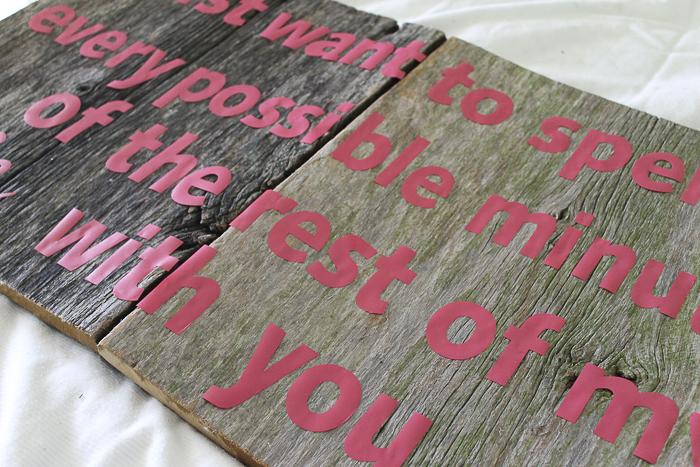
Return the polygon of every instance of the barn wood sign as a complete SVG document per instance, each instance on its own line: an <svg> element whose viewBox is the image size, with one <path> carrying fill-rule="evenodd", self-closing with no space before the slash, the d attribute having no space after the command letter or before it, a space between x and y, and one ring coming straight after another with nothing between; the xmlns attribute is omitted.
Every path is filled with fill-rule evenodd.
<svg viewBox="0 0 700 467"><path fill-rule="evenodd" d="M404 25L328 1L299 1L77 0L38 3L4 21L0 39L3 86L0 137L1 291L51 325L99 352L104 358L244 463L262 465L700 465L700 417L694 376L699 370L698 256L700 180L697 132L546 79L429 27Z"/></svg>

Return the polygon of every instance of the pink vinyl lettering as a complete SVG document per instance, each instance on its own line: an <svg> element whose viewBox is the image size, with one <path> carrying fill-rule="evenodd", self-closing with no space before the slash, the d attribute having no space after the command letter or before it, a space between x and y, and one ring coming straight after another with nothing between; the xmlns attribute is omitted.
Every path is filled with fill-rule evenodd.
<svg viewBox="0 0 700 467"><path fill-rule="evenodd" d="M360 382L354 374L348 370L337 365L327 364L312 367L301 374L294 382L289 389L286 400L286 411L291 420L300 427L308 431L317 432L329 431L339 427L344 423L355 413L361 402L362 390ZM322 413L316 413L310 410L308 406L309 399L313 391L325 382L334 383L340 390L340 395L332 407Z"/></svg>
<svg viewBox="0 0 700 467"><path fill-rule="evenodd" d="M432 426L432 421L419 413L414 413L392 442L385 448L376 447L372 441L375 435L387 421L399 404L396 400L385 394L381 394L378 398L350 431L344 442L344 449L346 454L353 459L363 462L375 462L373 467L400 467Z"/></svg>
<svg viewBox="0 0 700 467"><path fill-rule="evenodd" d="M270 366L271 361L286 334L282 329L270 323L264 333L250 360L237 383L228 388L223 388L212 385L201 397L219 408L229 409L237 406L271 386L320 355L304 344L300 346Z"/></svg>

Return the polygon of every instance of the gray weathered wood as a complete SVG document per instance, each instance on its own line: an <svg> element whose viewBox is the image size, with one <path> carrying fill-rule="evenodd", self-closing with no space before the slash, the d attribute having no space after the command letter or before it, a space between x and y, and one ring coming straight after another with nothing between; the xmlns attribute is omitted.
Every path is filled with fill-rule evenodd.
<svg viewBox="0 0 700 467"><path fill-rule="evenodd" d="M0 80L3 84L0 119L9 139L0 147L0 156L13 162L12 170L0 178L0 192L18 192L17 196L0 200L0 215L8 220L0 230L0 290L54 326L91 347L134 306L111 295L114 284L139 262L135 255L97 287L83 280L109 253L70 273L56 264L65 250L47 259L32 249L73 207L85 212L84 222L94 219L109 227L103 238L118 231L132 237L149 222L164 228L147 246L153 247L172 234L185 242L178 256L186 257L195 246L213 241L242 208L264 190L277 184L306 160L324 143L302 144L299 137L283 140L264 129L253 129L238 122L246 114L258 115L255 109L237 117L223 118L210 113L207 102L173 102L161 110L150 104L200 66L226 74L228 85L245 84L256 86L262 93L261 101L283 95L301 104L313 104L330 111L347 100L356 104L356 109L345 117L340 128L396 81L381 74L380 69L366 70L304 55L303 48L294 51L259 35L282 11L332 29L403 46L414 40L424 41L428 53L443 40L443 34L429 28L409 25L397 30L396 22L327 1L268 1L269 9L248 19L245 25L237 28L222 22L223 15L206 15L171 0L122 0L108 3L78 0L65 2L91 21L129 34L127 45L137 41L156 46L168 52L166 59L183 58L189 64L126 91L106 87L114 79L126 79L147 60L137 56L112 69L103 65L114 53L97 60L82 57L78 52L85 39L63 47L54 41L60 28L49 35L38 34L25 26L30 16L50 4L43 2L3 22L3 44L0 40ZM221 195L209 197L201 209L178 205L170 197L170 189L160 194L146 188L167 171L163 169L137 185L126 177L155 154L145 149L132 158L133 168L125 174L107 171L105 161L126 144L136 131L144 131L156 124L167 126L161 150L189 131L200 138L187 149L198 158L198 168L221 164L233 172L233 181ZM128 100L135 107L106 128L96 127L64 144L53 138L69 124L46 130L31 128L23 122L23 114L32 104L51 94L65 92L76 94L83 100L83 109L115 100ZM162 274L155 273L149 283Z"/></svg>
<svg viewBox="0 0 700 467"><path fill-rule="evenodd" d="M285 261L268 250L267 234L282 215L269 211L243 233L231 228L212 245L220 252L199 274L219 281L222 293L216 303L178 337L162 325L193 296L191 290L183 291L151 316L137 309L100 343L100 352L107 360L222 446L252 465L366 465L350 459L343 451L344 436L382 392L398 400L401 404L375 442L384 447L416 411L435 422L405 465L601 465L646 465L632 453L649 419L648 410L636 408L614 446L592 434L611 397L598 390L576 425L554 415L586 362L633 381L641 392L653 391L674 399L681 414L657 465L692 465L688 419L700 402L696 384L700 340L688 323L699 298L696 286L676 320L633 304L629 292L649 257L668 265L655 292L664 296L679 270L700 273L697 245L700 209L677 200L700 161L697 132L556 83L460 41L451 39L276 190L300 203L297 209L320 212L334 227L330 240L319 253L297 242L293 246L309 252L304 265ZM272 362L305 343L321 355L302 369L328 362L351 370L362 382L363 396L359 410L341 427L325 433L311 433L296 426L285 413L285 396L301 369L233 409L219 409L200 397L212 385L226 388L237 382L269 322L288 333ZM632 161L649 152L670 152L684 160L689 173L673 194L654 193L638 187L630 177L631 163L616 172L600 173L584 168L574 182L558 176L560 169L591 128L629 138L634 149ZM495 340L485 352L467 361L448 360L431 350L424 336L429 319L439 308L454 301L472 301L488 309L499 323ZM481 235L464 228L492 193L560 219L554 237L534 260L518 254L527 237L523 231L507 248L490 241L501 224L493 220ZM428 100L427 90L442 78L441 71L464 61L473 64L475 85L504 91L515 101L515 112L507 122L494 126L476 125L461 114L459 104L467 89L457 86L451 107ZM438 198L434 210L409 205L400 195L405 173L385 189L372 179L419 135L432 142L409 168L435 164L450 170L457 182L448 199ZM530 352L504 388L484 378L509 342L502 334L511 326L518 326L535 313L550 313L567 319L562 332L546 331L541 337L553 345L543 357ZM389 137L394 147L387 161L373 170L355 173L328 155L373 111L387 117L376 131ZM373 273L378 254L389 255L404 244L418 253L409 266L418 276L409 286L395 281L381 297L389 302L385 315L368 314L355 305L355 295ZM346 234L360 235L380 252L368 261L356 256L361 277L345 288L332 289L319 284L304 269L319 259L329 268L328 244ZM596 236L633 248L639 260L615 295L598 287L610 263L604 261L587 282L569 275ZM572 148L561 154L542 153L525 142L540 133L540 122L553 115L576 119L584 128L572 135ZM560 271L541 264L553 245L581 209L597 216ZM473 330L472 320L453 325L449 338L461 343ZM312 407L324 411L336 397L326 388L312 396ZM358 149L355 156L368 155L368 149Z"/></svg>
<svg viewBox="0 0 700 467"><path fill-rule="evenodd" d="M115 195L117 206L127 207L125 214L129 216L128 202L114 190L123 190L124 180L96 180L95 174L104 170L104 163L90 157L101 150L108 157L124 140L108 149L101 140L108 130L88 130L83 138L77 138L69 150L54 137L68 125L38 131L24 123L23 114L32 104L52 94L67 92L81 97L83 108L94 107L113 100L126 100L136 105L142 99L134 98L131 93L153 89L153 81L121 92L105 87L108 82L130 76L146 59L132 59L115 68L102 66L114 53L107 52L100 61L79 55L79 47L87 38L63 47L54 41L62 29L57 26L50 35L39 34L27 26L28 20L41 10L58 3L42 1L28 7L2 22L4 43L0 48L2 58L2 129L9 137L0 147L0 157L12 161L12 170L0 177L4 192L17 191L16 197L1 200L0 208L4 219L15 219L2 227L3 273L0 277L1 291L55 327L91 347L95 348L95 340L113 325L114 320L128 312L132 305L115 300L106 286L95 292L94 302L85 301L84 291L95 287L82 280L85 274L77 278L55 265L57 258L42 260L32 248L72 207L81 208L87 215L106 215L110 208L98 197L108 191ZM167 59L179 58L190 61L205 53L233 32L231 28L221 22L203 21L202 15L171 2L124 1L104 3L76 0L59 3L69 6L90 20L87 27L100 22L108 29L127 32L130 44L139 40L169 52ZM122 129L121 139L127 137L142 125L132 119L130 127ZM94 199L93 212L75 199L84 201ZM84 169L77 179L66 178L77 168ZM192 36L195 31L207 31L204 37ZM173 71L160 77L165 80ZM141 219L151 219L148 213ZM62 206L61 201L73 203Z"/></svg>

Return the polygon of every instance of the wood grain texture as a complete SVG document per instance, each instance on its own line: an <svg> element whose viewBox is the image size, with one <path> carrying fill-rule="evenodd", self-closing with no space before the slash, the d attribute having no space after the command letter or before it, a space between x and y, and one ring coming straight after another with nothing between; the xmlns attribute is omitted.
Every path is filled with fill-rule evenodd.
<svg viewBox="0 0 700 467"><path fill-rule="evenodd" d="M237 213L263 191L276 185L306 160L334 133L312 145L300 143L301 137L284 139L269 133L268 128L252 129L238 120L248 114L258 115L257 107L237 117L223 118L209 112L208 101L192 102L175 101L161 110L150 104L201 66L226 75L228 85L245 84L259 88L262 102L277 95L294 99L298 105L314 104L330 112L346 100L357 105L339 124L336 132L398 80L381 75L380 68L365 70L304 55L303 49L293 50L259 35L282 11L336 31L351 31L361 38L392 42L398 47L420 39L429 54L445 37L433 29L410 25L398 28L395 21L368 14L328 1L267 1L268 10L250 17L242 27L225 24L222 15L207 15L171 0L123 0L107 3L81 0L64 2L91 20L88 25L100 22L110 29L128 33L128 45L139 41L169 52L165 60L181 58L189 64L134 87L120 91L105 86L113 80L129 78L147 59L143 56L132 57L112 69L103 65L115 52L99 60L82 57L78 51L87 38L63 47L54 41L60 28L47 36L30 30L25 24L38 11L54 3L40 3L2 23L0 80L3 84L0 121L9 138L0 148L0 156L13 162L12 170L0 178L0 192L16 191L19 195L0 200L0 214L7 221L0 230L0 290L59 329L91 347L134 306L111 295L114 284L139 262L135 255L97 287L83 279L110 254L106 253L71 273L56 264L66 249L47 259L32 249L73 207L86 214L81 224L94 219L109 227L100 240L117 231L132 237L150 222L164 229L143 247L155 247L171 234L185 242L177 255L183 259L199 245L213 241ZM147 188L171 168L161 169L137 185L126 178L156 153L145 149L132 157L133 168L125 173L112 172L105 167L106 160L129 142L129 136L158 124L168 127L161 151L189 131L200 138L186 149L198 159L197 169L218 164L231 170L234 179L222 194L208 198L202 208L178 205L170 198L170 188L159 194ZM124 100L135 106L106 128L96 126L65 144L53 138L69 124L41 131L23 123L24 112L34 103L54 93L71 93L82 98L82 110L116 100ZM158 281L162 270L148 277L142 286Z"/></svg>
<svg viewBox="0 0 700 467"><path fill-rule="evenodd" d="M637 407L614 445L592 434L610 399L610 393L598 390L576 425L554 415L586 362L633 381L641 392L655 391L675 400L681 414L657 465L692 465L688 419L700 401L696 383L700 338L690 330L690 318L699 298L696 286L676 320L633 304L629 292L649 257L668 265L655 292L664 296L679 270L700 273L697 244L699 209L677 200L689 178L669 195L641 189L630 177L631 163L616 172L600 173L584 168L574 182L557 175L590 128L624 136L633 144L632 161L649 152L670 152L684 160L690 174L700 163L697 132L556 83L454 38L445 44L276 190L300 203L297 209L320 212L334 227L329 241L319 253L297 242L290 244L309 253L304 264L287 262L269 251L266 235L282 215L268 212L243 233L231 228L212 245L220 252L199 274L219 281L222 293L216 303L178 337L162 325L193 296L185 289L151 316L137 309L100 343L100 352L106 359L225 448L253 465L366 465L349 458L342 449L345 435L382 392L401 403L374 443L386 447L415 411L435 422L405 465L419 466L516 465L647 465L632 453L650 417L647 409ZM389 302L385 315L368 314L354 304L359 289L375 271L376 256L367 260L356 256L360 277L345 288L331 289L315 281L304 268L318 260L331 269L327 248L333 240L347 234L359 235L387 257L403 244L418 253L409 266L418 276L409 286L394 281L381 297ZM292 382L306 368L328 362L351 370L361 381L364 396L357 412L341 427L325 433L310 433L295 425L285 413L285 397ZM269 322L288 333L272 362L304 343L321 354L311 363L233 409L219 409L200 397L212 385L226 388L237 382ZM496 338L487 350L468 361L449 360L432 351L425 340L426 323L439 308L454 301L472 301L488 309L498 321ZM506 217L491 222L479 236L464 229L491 193L525 204L531 211L551 214L559 220L555 235L534 260L518 254L532 228L525 228L507 248L490 241ZM515 112L507 122L494 126L477 125L463 116L458 105L468 89L457 86L451 107L428 100L427 91L442 78L441 71L464 61L473 64L475 85L505 91L515 102ZM372 179L418 135L432 142L408 169L429 165L443 166L456 177L455 188L446 200L438 198L434 210L409 205L400 195L405 173L385 189ZM541 337L553 345L543 357L530 352L505 387L484 378L509 342L502 334L511 326L518 326L535 313L550 313L567 319L562 332L546 331ZM376 131L389 137L394 147L387 161L375 169L356 173L328 155L373 111L387 117ZM639 260L615 295L598 287L611 262L603 262L587 282L569 275L596 236L633 248ZM551 115L574 119L584 127L572 135L572 148L558 155L542 152L525 143ZM597 216L560 271L541 264L552 246L581 209ZM325 386L311 397L311 409L324 411L337 397ZM472 320L460 320L450 329L449 339L463 342L473 332ZM368 156L368 145L354 156Z"/></svg>

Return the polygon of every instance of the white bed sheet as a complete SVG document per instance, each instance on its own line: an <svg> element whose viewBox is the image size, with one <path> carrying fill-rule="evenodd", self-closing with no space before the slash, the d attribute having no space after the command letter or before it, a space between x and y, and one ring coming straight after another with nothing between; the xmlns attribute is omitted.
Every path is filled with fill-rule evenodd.
<svg viewBox="0 0 700 467"><path fill-rule="evenodd" d="M404 22L415 22L445 31L546 76L609 99L700 130L700 4L694 0L521 0L499 1L475 0L342 0L346 4ZM236 461L89 350L54 330L0 295L0 466L91 466L95 467L118 466L239 466ZM1 0L0 19L32 2L25 0Z"/></svg>

